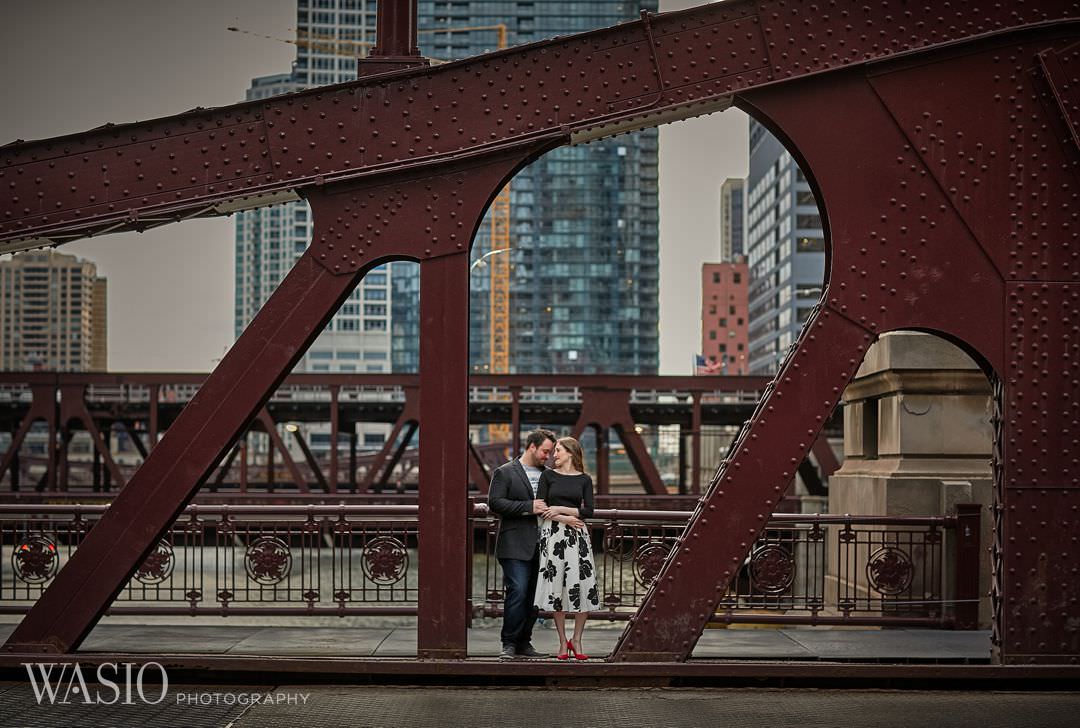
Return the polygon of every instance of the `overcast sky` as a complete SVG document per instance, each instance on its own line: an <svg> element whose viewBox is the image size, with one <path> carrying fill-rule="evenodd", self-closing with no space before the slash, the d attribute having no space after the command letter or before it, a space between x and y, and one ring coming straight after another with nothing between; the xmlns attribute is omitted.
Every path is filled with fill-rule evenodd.
<svg viewBox="0 0 1080 728"><path fill-rule="evenodd" d="M295 0L42 0L33 2L0 2L0 66L6 70L0 117L0 145L18 139L39 139L88 129L110 122L119 123L167 116L196 107L222 106L241 101L252 77L288 72L295 53L292 45L226 30L231 25L272 36L291 37L295 21ZM115 371L208 371L233 340L233 219L218 218L162 227L142 234L130 233L71 243L60 250L94 261L109 281L109 367ZM691 357L700 347L700 265L717 258L718 190L724 178L745 176L747 165L747 119L740 111L733 110L660 128L661 368L662 374L689 374ZM661 0L662 11L702 4L692 0Z"/></svg>

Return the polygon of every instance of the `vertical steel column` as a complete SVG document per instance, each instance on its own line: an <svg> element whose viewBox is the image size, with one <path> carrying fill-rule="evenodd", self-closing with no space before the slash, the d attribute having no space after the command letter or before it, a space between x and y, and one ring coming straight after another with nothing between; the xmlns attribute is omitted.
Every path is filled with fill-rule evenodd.
<svg viewBox="0 0 1080 728"><path fill-rule="evenodd" d="M692 397L692 423L691 427L692 447L691 466L692 470L691 477L691 493L697 495L701 493L702 432L701 392L693 392Z"/></svg>
<svg viewBox="0 0 1080 728"><path fill-rule="evenodd" d="M357 450L358 438L355 429L355 423L350 426L349 455L349 472L348 481L351 492L355 493L358 491L357 470Z"/></svg>
<svg viewBox="0 0 1080 728"><path fill-rule="evenodd" d="M678 465L677 488L680 495L687 495L687 480L686 473L688 461L686 449L687 445L688 434L681 422L678 426Z"/></svg>
<svg viewBox="0 0 1080 728"><path fill-rule="evenodd" d="M92 492L100 492L101 488L101 454L96 448L93 450L92 461Z"/></svg>
<svg viewBox="0 0 1080 728"><path fill-rule="evenodd" d="M610 491L609 432L607 426L598 425L594 427L596 435L596 494L607 495Z"/></svg>
<svg viewBox="0 0 1080 728"><path fill-rule="evenodd" d="M958 504L954 561L955 596L956 604L954 611L954 628L964 630L978 629L979 595L979 568L981 551L980 526L982 505L978 504Z"/></svg>
<svg viewBox="0 0 1080 728"><path fill-rule="evenodd" d="M240 477L239 489L242 494L247 493L248 483L248 469L249 449L248 445L249 439L249 433L245 432L242 438L240 446Z"/></svg>
<svg viewBox="0 0 1080 728"><path fill-rule="evenodd" d="M69 446L74 434L70 426L62 425L60 429L60 442L58 448L59 452L58 457L58 489L62 492L67 492L69 484L70 470L70 465L68 455Z"/></svg>
<svg viewBox="0 0 1080 728"><path fill-rule="evenodd" d="M103 474L102 489L105 492L110 492L112 483L112 470L107 465L110 459L112 436L112 431L110 426L101 431L100 446L103 458L106 463ZM123 485L118 482L118 486Z"/></svg>
<svg viewBox="0 0 1080 728"><path fill-rule="evenodd" d="M417 0L381 0L378 4L376 26L376 46L371 49L371 57L396 57L419 56L419 50L417 46Z"/></svg>
<svg viewBox="0 0 1080 728"><path fill-rule="evenodd" d="M266 482L267 492L274 493L276 462L274 441L268 429L266 433L268 441L266 460Z"/></svg>
<svg viewBox="0 0 1080 728"><path fill-rule="evenodd" d="M328 480L330 493L336 493L338 484L338 463L339 415L339 396L340 388L337 384L330 387L331 400L330 421L331 426L330 441L330 458Z"/></svg>
<svg viewBox="0 0 1080 728"><path fill-rule="evenodd" d="M44 484L45 490L55 493L57 486L58 450L57 445L58 429L59 405L57 400L60 387L55 387L51 393L47 407L50 414L48 421L48 441L46 470Z"/></svg>
<svg viewBox="0 0 1080 728"><path fill-rule="evenodd" d="M20 490L20 473L21 465L18 448L16 444L15 437L14 424L13 427L11 443L15 450L11 453L10 464L10 476L11 492L17 492ZM3 470L0 468L0 479L3 475Z"/></svg>
<svg viewBox="0 0 1080 728"><path fill-rule="evenodd" d="M420 315L422 336L420 350L420 419L423 424L420 434L419 541L418 654L420 658L462 659L467 653L467 625L464 611L468 596L466 576L468 525L467 509L468 361L468 253L464 253L421 261Z"/></svg>
<svg viewBox="0 0 1080 728"><path fill-rule="evenodd" d="M159 431L159 406L160 386L155 384L149 386L149 400L148 449L152 450L157 446Z"/></svg>
<svg viewBox="0 0 1080 728"><path fill-rule="evenodd" d="M521 388L512 386L510 389L512 398L511 409L511 426L512 448L511 457L517 457L521 451L521 419L520 404Z"/></svg>

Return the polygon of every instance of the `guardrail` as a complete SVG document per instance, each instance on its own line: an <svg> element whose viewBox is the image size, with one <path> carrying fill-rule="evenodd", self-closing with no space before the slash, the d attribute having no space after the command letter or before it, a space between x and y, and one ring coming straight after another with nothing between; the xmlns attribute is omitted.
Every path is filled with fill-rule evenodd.
<svg viewBox="0 0 1080 728"><path fill-rule="evenodd" d="M304 615L412 615L417 613L416 542L419 534L416 505L200 505L188 507L112 604L111 614ZM775 514L721 600L713 622L906 625L975 628L979 595L970 593L971 574L978 572L979 508L962 506L957 516L899 517ZM0 613L24 613L33 605L107 506L94 505L0 504ZM632 617L691 515L685 511L598 510L590 523L603 609L592 616L614 620ZM498 521L480 503L473 508L474 539L469 567L472 586L470 614L487 616L501 615L501 575L494 552Z"/></svg>

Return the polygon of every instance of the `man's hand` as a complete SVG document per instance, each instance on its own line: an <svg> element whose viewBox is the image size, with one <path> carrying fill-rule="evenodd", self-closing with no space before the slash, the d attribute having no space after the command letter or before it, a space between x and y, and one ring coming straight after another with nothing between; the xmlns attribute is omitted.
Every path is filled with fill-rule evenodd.
<svg viewBox="0 0 1080 728"><path fill-rule="evenodd" d="M537 499L532 502L533 503L532 510L533 514L539 515L544 513L548 508L547 504L542 499Z"/></svg>

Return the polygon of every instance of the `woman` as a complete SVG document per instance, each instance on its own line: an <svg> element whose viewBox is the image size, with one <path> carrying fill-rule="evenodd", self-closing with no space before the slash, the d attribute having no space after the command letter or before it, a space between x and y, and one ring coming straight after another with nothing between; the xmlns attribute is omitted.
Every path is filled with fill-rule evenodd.
<svg viewBox="0 0 1080 728"><path fill-rule="evenodd" d="M554 468L542 472L536 496L549 506L541 515L540 569L535 601L539 609L553 611L560 645L558 659L565 660L572 656L579 660L589 659L582 646L582 637L588 611L600 609L589 531L583 520L593 515L593 482L584 472L582 449L576 438L564 437L557 441L554 451ZM574 613L574 632L572 640L567 640L565 628L565 611Z"/></svg>

